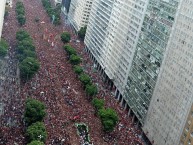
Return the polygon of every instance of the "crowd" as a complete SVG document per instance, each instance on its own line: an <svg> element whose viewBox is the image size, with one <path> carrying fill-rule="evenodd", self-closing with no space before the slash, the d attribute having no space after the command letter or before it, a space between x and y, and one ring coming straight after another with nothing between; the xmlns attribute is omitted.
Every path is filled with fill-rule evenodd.
<svg viewBox="0 0 193 145"><path fill-rule="evenodd" d="M75 41L79 38L74 33L67 20L63 16L63 24L58 26L53 26L43 7L40 0L27 0L23 1L26 13L26 24L22 28L29 32L33 39L40 64L40 69L38 72L30 81L20 84L17 67L17 62L15 59L15 51L16 41L15 37L16 31L20 29L15 18L15 5L13 2L13 8L11 9L8 17L4 24L3 35L10 45L9 53L7 63L4 68L1 68L5 79L1 79L0 86L4 89L0 93L0 99L3 105L0 105L3 109L3 113L0 116L1 118L0 123L0 144L12 145L16 143L20 145L25 144L24 128L22 117L26 98L31 97L40 100L46 104L47 115L44 120L48 134L46 144L53 145L61 144L66 145L80 145L81 140L77 133L73 118L79 115L78 121L83 122L89 126L89 132L92 144L101 145L107 145L111 144L126 145L142 145L140 137L140 132L135 125L131 124L131 118L129 118L123 110L120 111L120 106L113 97L111 90L105 89L105 85L101 77L95 69L94 65L85 50L83 42ZM66 54L62 47L63 45L60 39L60 35L63 31L67 31L71 33L71 40L70 44L74 47L83 58L82 65L87 73L91 76L94 83L97 83L100 91L98 97L104 97L107 106L110 106L116 109L119 115L119 121L115 131L107 135L103 133L100 120L94 115L94 109L91 104L87 99L82 85L73 71L72 67L68 61ZM35 18L39 17L40 22L35 22Z"/></svg>

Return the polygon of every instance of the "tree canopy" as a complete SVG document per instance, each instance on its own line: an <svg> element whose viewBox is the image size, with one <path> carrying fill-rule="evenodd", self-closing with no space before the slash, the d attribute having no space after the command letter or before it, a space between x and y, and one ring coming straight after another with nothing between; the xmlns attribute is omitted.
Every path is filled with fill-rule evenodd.
<svg viewBox="0 0 193 145"><path fill-rule="evenodd" d="M113 131L115 126L116 126L118 120L118 116L114 109L110 108L104 109L106 108L103 108L99 110L98 115L100 116L103 127L105 132L109 132Z"/></svg>
<svg viewBox="0 0 193 145"><path fill-rule="evenodd" d="M34 58L30 57L25 58L19 65L20 71L20 73L21 77L26 80L27 79L28 79L32 78L35 73L39 70L40 65L38 61Z"/></svg>
<svg viewBox="0 0 193 145"><path fill-rule="evenodd" d="M2 39L1 38L0 45L0 57L5 57L8 51L8 45L6 41Z"/></svg>
<svg viewBox="0 0 193 145"><path fill-rule="evenodd" d="M70 60L71 64L76 65L80 64L81 60L81 58L77 55L72 54L71 56L70 54Z"/></svg>
<svg viewBox="0 0 193 145"><path fill-rule="evenodd" d="M25 24L26 20L25 14L25 10L24 6L22 2L17 2L16 5L16 16L18 21L21 26Z"/></svg>
<svg viewBox="0 0 193 145"><path fill-rule="evenodd" d="M79 75L83 72L83 68L81 66L77 65L76 64L73 68L74 72Z"/></svg>
<svg viewBox="0 0 193 145"><path fill-rule="evenodd" d="M92 101L92 103L96 110L100 110L100 109L104 108L104 100L102 99L94 98Z"/></svg>
<svg viewBox="0 0 193 145"><path fill-rule="evenodd" d="M58 25L62 23L60 21L61 19L60 15L61 11L61 5L56 5L56 7L54 8L52 8L51 1L49 0L42 0L42 3L45 9L51 20L52 20L54 14L55 18L53 22L53 24Z"/></svg>
<svg viewBox="0 0 193 145"><path fill-rule="evenodd" d="M27 31L23 30L20 30L16 32L16 39L19 41L21 41L25 39L30 39L30 36Z"/></svg>
<svg viewBox="0 0 193 145"><path fill-rule="evenodd" d="M89 75L82 73L80 76L80 80L83 84L85 87L86 85L91 83L91 79L90 79Z"/></svg>
<svg viewBox="0 0 193 145"><path fill-rule="evenodd" d="M73 47L68 44L64 46L64 48L68 54L68 55L72 55L72 54L76 55L76 51Z"/></svg>
<svg viewBox="0 0 193 145"><path fill-rule="evenodd" d="M30 99L27 99L25 108L24 117L25 122L29 125L30 124L34 123L38 121L42 121L46 114L45 107L45 105L41 102L37 100L29 98Z"/></svg>
<svg viewBox="0 0 193 145"><path fill-rule="evenodd" d="M63 43L68 43L70 41L71 37L69 32L63 32L61 35L61 39Z"/></svg>
<svg viewBox="0 0 193 145"><path fill-rule="evenodd" d="M44 145L44 143L40 141L35 140L33 141L26 145Z"/></svg>
<svg viewBox="0 0 193 145"><path fill-rule="evenodd" d="M38 122L34 123L27 128L26 135L29 142L34 141L38 141L45 142L47 137L47 134L45 126L42 122Z"/></svg>
<svg viewBox="0 0 193 145"><path fill-rule="evenodd" d="M85 90L87 95L91 97L97 94L98 90L96 85L91 84L87 84L86 87L86 89Z"/></svg>
<svg viewBox="0 0 193 145"><path fill-rule="evenodd" d="M83 28L82 26L78 32L78 36L83 40L84 40L86 32L87 27L85 25Z"/></svg>

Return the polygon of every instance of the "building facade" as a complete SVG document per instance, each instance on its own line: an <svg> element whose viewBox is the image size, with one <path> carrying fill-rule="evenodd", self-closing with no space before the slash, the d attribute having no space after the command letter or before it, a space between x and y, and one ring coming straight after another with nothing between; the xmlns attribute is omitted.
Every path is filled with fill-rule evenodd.
<svg viewBox="0 0 193 145"><path fill-rule="evenodd" d="M70 22L76 31L79 31L81 27L83 27L87 25L88 23L90 12L93 0L71 0L70 5L70 6L68 14L68 18Z"/></svg>
<svg viewBox="0 0 193 145"><path fill-rule="evenodd" d="M0 4L0 39L1 37L3 25L4 17L5 10L6 0L2 0Z"/></svg>
<svg viewBox="0 0 193 145"><path fill-rule="evenodd" d="M175 21L171 33L164 57L161 67L157 82L156 83L152 98L150 103L149 108L144 124L143 129L149 139L156 145L192 145L192 118L193 90L193 43L192 45L193 37L193 0L180 0L171 6L179 7L176 9L176 15L174 19Z"/></svg>
<svg viewBox="0 0 193 145"><path fill-rule="evenodd" d="M65 9L64 10L66 14L69 12L69 11L71 0L62 0L62 4Z"/></svg>
<svg viewBox="0 0 193 145"><path fill-rule="evenodd" d="M136 46L143 21L144 16L144 12L147 6L147 2L139 0L116 0L118 1L110 0L95 0L93 3L92 9L85 39L86 48L93 57L94 60L97 65L97 69L100 70L105 77L110 83L116 87L116 91L117 97L122 94L127 81L128 73L131 67L131 62L132 62Z"/></svg>
<svg viewBox="0 0 193 145"><path fill-rule="evenodd" d="M179 145L189 145L193 144L193 103L191 109L189 112L188 117L185 124L183 131L181 135L180 141Z"/></svg>
<svg viewBox="0 0 193 145"><path fill-rule="evenodd" d="M174 22L175 15L178 8L178 1L168 0L169 1L163 0L158 1L156 0L149 0L147 11L145 12L145 16L141 30L139 41L138 39L135 55L133 60L126 87L124 97L129 106L133 112L140 122L143 125L147 112L152 96L155 86L160 69L164 56L165 52L172 29Z"/></svg>
<svg viewBox="0 0 193 145"><path fill-rule="evenodd" d="M139 122L145 134L154 145L175 145L188 143L193 144L191 137L192 130L184 136L184 127L187 131L187 122L191 125L191 121L188 120L193 100L193 74L193 51L192 47L193 37L193 1L191 0L129 0L94 0L85 39L86 49L95 63L97 68L108 82L116 87L116 96L123 106L129 110L129 115L132 114ZM182 142L183 135L184 137Z"/></svg>

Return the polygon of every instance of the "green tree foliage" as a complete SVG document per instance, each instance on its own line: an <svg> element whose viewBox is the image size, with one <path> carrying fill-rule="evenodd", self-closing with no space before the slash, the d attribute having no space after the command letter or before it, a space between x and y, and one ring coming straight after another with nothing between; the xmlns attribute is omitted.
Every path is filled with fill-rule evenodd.
<svg viewBox="0 0 193 145"><path fill-rule="evenodd" d="M51 1L49 0L42 0L42 3L45 9L51 20L52 20L53 14L55 17L54 22L52 22L56 25L62 24L61 23L61 19L60 15L61 11L61 5L58 5L54 8L52 8Z"/></svg>
<svg viewBox="0 0 193 145"><path fill-rule="evenodd" d="M90 79L89 75L82 73L79 78L80 80L83 84L85 86L91 83L91 79Z"/></svg>
<svg viewBox="0 0 193 145"><path fill-rule="evenodd" d="M97 111L103 108L104 108L104 100L102 99L94 98L92 101L92 103L94 107Z"/></svg>
<svg viewBox="0 0 193 145"><path fill-rule="evenodd" d="M73 68L74 72L79 75L83 72L83 68L81 66L77 65L76 64Z"/></svg>
<svg viewBox="0 0 193 145"><path fill-rule="evenodd" d="M27 31L23 30L18 30L20 31L17 31L16 35L16 39L19 41L21 41L25 39L31 39L30 36Z"/></svg>
<svg viewBox="0 0 193 145"><path fill-rule="evenodd" d="M47 134L45 126L42 122L38 122L34 123L27 128L26 135L29 142L34 141L38 141L45 142L47 137Z"/></svg>
<svg viewBox="0 0 193 145"><path fill-rule="evenodd" d="M2 39L0 41L0 57L5 57L8 51L8 45L6 41Z"/></svg>
<svg viewBox="0 0 193 145"><path fill-rule="evenodd" d="M63 43L68 43L70 41L71 37L69 32L63 32L61 35L61 39Z"/></svg>
<svg viewBox="0 0 193 145"><path fill-rule="evenodd" d="M35 140L30 143L26 145L44 145L44 143L40 141Z"/></svg>
<svg viewBox="0 0 193 145"><path fill-rule="evenodd" d="M22 78L22 79L26 80L27 79L31 79L35 73L39 70L40 65L38 61L36 59L31 57L28 57L24 59L19 65L20 70L20 74Z"/></svg>
<svg viewBox="0 0 193 145"><path fill-rule="evenodd" d="M45 107L45 105L41 102L37 100L29 98L28 98L26 102L25 108L24 117L25 122L29 125L38 121L42 121L46 114Z"/></svg>
<svg viewBox="0 0 193 145"><path fill-rule="evenodd" d="M105 108L101 109L100 109L98 113L101 119L102 124L105 132L109 132L113 131L115 126L116 126L118 120L118 116L114 109L110 108L105 109Z"/></svg>
<svg viewBox="0 0 193 145"><path fill-rule="evenodd" d="M22 79L26 80L31 78L38 70L40 66L39 62L38 62L35 50L35 46L33 44L32 40L30 36L26 31L22 30L21 30L16 33L17 45L17 58L18 58L20 63L19 65L20 71L20 75Z"/></svg>
<svg viewBox="0 0 193 145"><path fill-rule="evenodd" d="M16 13L17 19L19 23L21 26L25 24L26 20L25 15L25 10L24 6L22 2L17 2L16 5Z"/></svg>
<svg viewBox="0 0 193 145"><path fill-rule="evenodd" d="M76 65L80 64L81 60L81 58L77 55L72 54L71 56L70 54L70 63L74 65Z"/></svg>
<svg viewBox="0 0 193 145"><path fill-rule="evenodd" d="M17 17L18 21L21 26L25 24L26 23L26 19L24 15L18 15Z"/></svg>
<svg viewBox="0 0 193 145"><path fill-rule="evenodd" d="M68 44L64 46L64 48L68 54L68 55L72 55L72 54L76 55L76 50Z"/></svg>
<svg viewBox="0 0 193 145"><path fill-rule="evenodd" d="M97 94L98 90L97 91L97 86L92 84L88 84L87 86L86 84L86 89L85 90L87 95L91 97Z"/></svg>
<svg viewBox="0 0 193 145"><path fill-rule="evenodd" d="M87 27L85 25L84 27L80 27L82 28L78 31L78 36L83 40L84 40L86 32Z"/></svg>

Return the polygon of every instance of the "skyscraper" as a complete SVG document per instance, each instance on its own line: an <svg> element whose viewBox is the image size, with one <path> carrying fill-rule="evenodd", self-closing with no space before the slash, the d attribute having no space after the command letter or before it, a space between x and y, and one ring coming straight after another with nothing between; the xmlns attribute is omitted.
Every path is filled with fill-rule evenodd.
<svg viewBox="0 0 193 145"><path fill-rule="evenodd" d="M160 73L157 80L149 108L144 124L143 130L147 134L148 138L152 141L157 145L193 145L192 137L193 133L192 126L193 122L192 119L193 114L192 110L193 98L193 43L192 45L193 37L193 0L182 0L168 6L171 8L175 7L175 9L167 10L175 10L175 14L173 27L170 32L170 36L167 45L161 66Z"/></svg>
<svg viewBox="0 0 193 145"><path fill-rule="evenodd" d="M143 20L145 9L146 11L147 2L141 1L129 0L131 1L124 0L126 1L120 0L115 1L111 0L95 0L93 3L92 9L85 39L86 49L91 53L98 68L109 82L114 84L116 87L117 96L123 93L124 87L127 81L128 73L130 69L134 54L137 42L141 28Z"/></svg>
<svg viewBox="0 0 193 145"><path fill-rule="evenodd" d="M86 26L88 22L91 8L92 4L92 1L94 0L71 0L70 6L68 14L68 17L70 22L73 26L76 31L80 30L80 28Z"/></svg>
<svg viewBox="0 0 193 145"><path fill-rule="evenodd" d="M4 14L5 10L6 0L2 0L0 4L0 37L1 39L2 30L4 18Z"/></svg>
<svg viewBox="0 0 193 145"><path fill-rule="evenodd" d="M115 0L94 0L92 9L85 39L86 49L91 55L98 68L111 85L116 86L116 95L124 107L129 109L129 114L132 114L134 119L138 120L147 136L153 144L160 145L175 145L189 143L193 144L191 139L187 140L191 135L191 130L184 135L184 130L187 131L187 122L189 125L188 129L191 129L191 108L193 101L193 87L192 83L193 79L192 71L193 65L193 53L192 49L193 31L193 0L151 0L147 1L139 0Z"/></svg>

